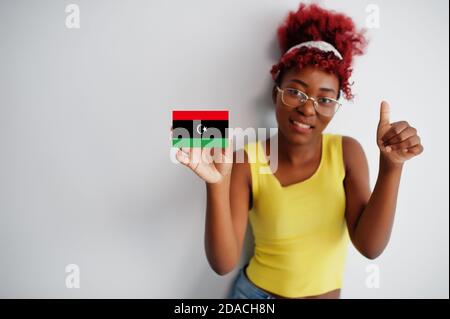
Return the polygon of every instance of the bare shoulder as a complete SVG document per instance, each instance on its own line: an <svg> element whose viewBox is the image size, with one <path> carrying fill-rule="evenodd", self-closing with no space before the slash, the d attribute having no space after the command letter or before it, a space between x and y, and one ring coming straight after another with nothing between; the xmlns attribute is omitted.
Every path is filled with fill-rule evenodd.
<svg viewBox="0 0 450 319"><path fill-rule="evenodd" d="M231 175L231 192L233 196L234 200L241 198L248 203L246 210L247 211L252 208L252 185L251 170L248 156L246 151L242 148L237 150L233 153L233 165Z"/></svg>
<svg viewBox="0 0 450 319"><path fill-rule="evenodd" d="M233 167L232 172L233 176L234 176L241 180L245 180L249 185L251 182L251 173L248 155L244 148L242 148L235 151L234 150L233 157Z"/></svg>
<svg viewBox="0 0 450 319"><path fill-rule="evenodd" d="M352 150L354 151L359 150L363 151L363 149L359 141L352 137L343 135L342 138L342 142L344 151L347 150Z"/></svg>
<svg viewBox="0 0 450 319"><path fill-rule="evenodd" d="M346 170L348 171L352 169L356 166L360 166L362 163L367 162L365 154L362 146L359 141L352 137L348 136L342 136L342 144L343 154Z"/></svg>

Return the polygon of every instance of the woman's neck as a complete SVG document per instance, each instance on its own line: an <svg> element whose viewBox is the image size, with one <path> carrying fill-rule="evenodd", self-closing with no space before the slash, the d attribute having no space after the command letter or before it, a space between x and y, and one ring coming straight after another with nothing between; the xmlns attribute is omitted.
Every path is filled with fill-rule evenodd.
<svg viewBox="0 0 450 319"><path fill-rule="evenodd" d="M287 162L294 166L310 161L320 156L321 145L322 141L322 134L318 137L306 144L293 144L288 141L283 134L279 131L277 135L278 141L278 146L279 160Z"/></svg>

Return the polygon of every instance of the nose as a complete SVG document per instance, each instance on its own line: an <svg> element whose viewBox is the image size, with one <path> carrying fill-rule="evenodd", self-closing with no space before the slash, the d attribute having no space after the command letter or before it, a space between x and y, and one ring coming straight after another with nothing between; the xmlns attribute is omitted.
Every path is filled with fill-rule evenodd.
<svg viewBox="0 0 450 319"><path fill-rule="evenodd" d="M314 104L316 102L310 98L302 105L298 107L297 106L297 111L301 113L305 116L314 116L316 112Z"/></svg>

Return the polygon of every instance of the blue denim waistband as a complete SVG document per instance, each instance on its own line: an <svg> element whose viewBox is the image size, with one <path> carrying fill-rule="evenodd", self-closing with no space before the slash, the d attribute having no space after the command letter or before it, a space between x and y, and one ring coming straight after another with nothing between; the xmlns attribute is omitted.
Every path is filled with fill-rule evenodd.
<svg viewBox="0 0 450 319"><path fill-rule="evenodd" d="M248 278L245 272L247 265L241 268L234 282L228 298L233 299L274 299L276 298L253 284Z"/></svg>

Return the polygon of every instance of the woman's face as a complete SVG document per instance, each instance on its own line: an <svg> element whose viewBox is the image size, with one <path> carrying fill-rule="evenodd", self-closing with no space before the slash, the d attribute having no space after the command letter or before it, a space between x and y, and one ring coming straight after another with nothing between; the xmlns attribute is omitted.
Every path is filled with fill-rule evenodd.
<svg viewBox="0 0 450 319"><path fill-rule="evenodd" d="M281 92L274 88L273 95L273 100L276 106L276 116L279 130L289 143L296 144L307 144L318 139L333 117L325 116L317 113L313 105L313 101L309 100L305 103L297 108L285 105L282 100ZM336 75L325 72L313 66L308 66L300 70L295 67L288 70L283 75L282 82L280 86L282 90L289 88L295 89L304 92L309 97L316 99L322 97L337 99L339 92L339 81ZM298 122L308 124L310 128L305 129L298 126Z"/></svg>

